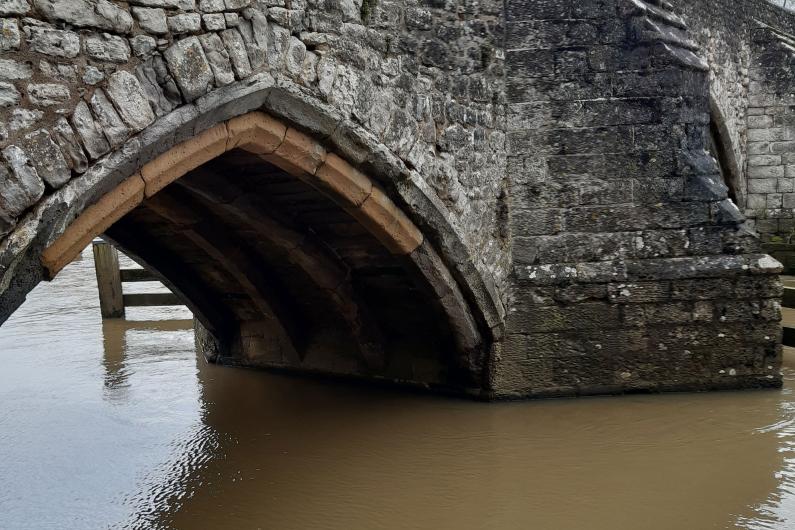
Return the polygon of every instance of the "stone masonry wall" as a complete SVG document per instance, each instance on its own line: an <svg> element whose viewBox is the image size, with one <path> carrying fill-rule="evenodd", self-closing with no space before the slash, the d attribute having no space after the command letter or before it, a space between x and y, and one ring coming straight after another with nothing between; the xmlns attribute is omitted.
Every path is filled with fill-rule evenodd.
<svg viewBox="0 0 795 530"><path fill-rule="evenodd" d="M728 197L715 161L706 151L709 119L708 69L682 18L666 2L630 0L573 1L511 0L507 3L506 50L509 169L514 273L506 327L508 334L500 356L495 386L510 395L561 395L651 390L779 385L778 302L777 262L758 253L758 242L742 230L743 217Z"/></svg>
<svg viewBox="0 0 795 530"><path fill-rule="evenodd" d="M157 120L162 120L181 108L193 106L208 94L265 72L299 86L311 97L331 105L340 117L364 128L373 141L384 144L416 179L420 179L438 195L479 270L501 287L508 273L507 241L499 222L504 212L504 102L500 2L418 2L411 0L161 0L0 0L0 236L8 236L36 204L104 159ZM385 185L395 184L384 174Z"/></svg>

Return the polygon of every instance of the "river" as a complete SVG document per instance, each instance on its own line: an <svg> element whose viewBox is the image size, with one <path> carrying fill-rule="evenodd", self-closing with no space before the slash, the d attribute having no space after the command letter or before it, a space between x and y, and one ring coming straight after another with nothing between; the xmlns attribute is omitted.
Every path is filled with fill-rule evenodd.
<svg viewBox="0 0 795 530"><path fill-rule="evenodd" d="M196 529L537 529L795 529L795 366L785 366L785 388L780 391L617 397L491 404L207 365L195 355L189 312L183 308L129 310L128 321L101 321L90 250L64 270L54 282L40 285L0 332L0 529L165 528Z"/></svg>

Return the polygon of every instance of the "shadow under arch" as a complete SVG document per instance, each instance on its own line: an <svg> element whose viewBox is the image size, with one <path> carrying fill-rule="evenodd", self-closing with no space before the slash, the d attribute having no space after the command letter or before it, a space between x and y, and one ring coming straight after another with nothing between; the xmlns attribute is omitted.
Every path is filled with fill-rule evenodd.
<svg viewBox="0 0 795 530"><path fill-rule="evenodd" d="M313 370L445 386L482 395L489 392L490 345L501 336L503 311L492 282L483 278L468 255L448 213L419 178L366 133L290 86L279 85L268 75L218 91L211 97L170 113L37 207L2 245L0 263L5 290L0 295L0 319L4 320L38 281L51 278L95 236L103 233L158 273L189 305L209 333L201 337L218 361ZM403 269L402 288L416 299L396 304L427 318L450 345L442 367L414 358L408 367L396 365L393 344L394 318L375 306L389 306L367 295L372 284L356 285L350 266L335 247L318 235L315 227L304 233L275 216L227 178L222 186L207 186L207 167L215 161L236 162L238 168L259 165L319 192L387 251L391 269ZM318 337L306 337L305 314L290 296L297 281L273 281L271 264L257 245L243 245L245 234L266 234L268 244L312 282L311 291L324 294L325 306L346 329L359 358L354 361L335 358L325 365L304 366L308 346ZM173 249L158 248L165 239L152 238L156 225L178 227L187 246L221 264L213 270L180 267ZM217 278L215 297L203 294L209 276ZM348 162L351 158L362 170L377 171L382 180L374 180ZM257 359L256 349L268 348L266 359ZM250 173L240 181L256 188ZM232 217L240 221L232 232L227 229ZM345 158L325 148L329 144ZM229 300L246 298L246 304ZM402 339L412 334L405 328Z"/></svg>

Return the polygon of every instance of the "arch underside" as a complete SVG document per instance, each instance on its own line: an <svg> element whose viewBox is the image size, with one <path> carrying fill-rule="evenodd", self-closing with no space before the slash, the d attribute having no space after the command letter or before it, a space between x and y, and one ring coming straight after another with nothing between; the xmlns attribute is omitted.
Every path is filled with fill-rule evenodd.
<svg viewBox="0 0 795 530"><path fill-rule="evenodd" d="M210 360L221 363L357 376L444 387L478 393L484 390L487 343L459 288L430 243L375 183L304 135L258 112L221 124L157 157L81 214L41 256L52 277L90 237L101 233L138 261L155 271L190 306L200 323L196 340Z"/></svg>

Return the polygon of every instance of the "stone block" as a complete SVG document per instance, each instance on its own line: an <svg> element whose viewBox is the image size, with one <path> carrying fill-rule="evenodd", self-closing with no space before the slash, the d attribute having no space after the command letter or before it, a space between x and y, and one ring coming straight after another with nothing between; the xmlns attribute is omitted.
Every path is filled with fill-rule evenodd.
<svg viewBox="0 0 795 530"><path fill-rule="evenodd" d="M49 20L65 22L78 27L104 30L122 34L131 32L133 23L131 15L125 10L108 0L33 0L33 4L39 13Z"/></svg>
<svg viewBox="0 0 795 530"><path fill-rule="evenodd" d="M137 132L142 130L153 122L155 117L141 85L136 77L127 71L120 70L111 75L108 80L107 94L114 103L121 117L127 125Z"/></svg>
<svg viewBox="0 0 795 530"><path fill-rule="evenodd" d="M10 171L0 162L0 214L8 221L15 219L40 199L45 190L44 185L28 155L19 147L12 145L2 150L3 157L8 165Z"/></svg>
<svg viewBox="0 0 795 530"><path fill-rule="evenodd" d="M326 157L326 151L320 144L310 137L292 128L288 128L283 141L272 155L263 157L296 176L301 176L305 173L313 176Z"/></svg>
<svg viewBox="0 0 795 530"><path fill-rule="evenodd" d="M84 45L86 54L91 58L102 62L126 63L130 58L130 47L126 39L114 35L106 34L89 36L85 38Z"/></svg>
<svg viewBox="0 0 795 530"><path fill-rule="evenodd" d="M78 103L72 116L72 124L80 137L85 148L92 159L96 159L108 152L110 149L110 145L102 133L99 124L96 123L87 103L81 100Z"/></svg>
<svg viewBox="0 0 795 530"><path fill-rule="evenodd" d="M226 23L224 15L220 13L215 14L206 14L202 16L204 26L207 31L221 31L226 29Z"/></svg>
<svg viewBox="0 0 795 530"><path fill-rule="evenodd" d="M30 50L36 52L46 55L67 58L76 58L80 52L80 39L78 34L70 31L65 31L41 27L27 26L25 29L26 38Z"/></svg>
<svg viewBox="0 0 795 530"><path fill-rule="evenodd" d="M107 139L111 148L117 147L121 145L128 139L131 134L130 130L125 124L103 90L96 89L90 100L91 109L96 117L96 121L100 129Z"/></svg>
<svg viewBox="0 0 795 530"><path fill-rule="evenodd" d="M198 37L189 37L177 42L167 49L164 55L169 69L181 91L185 100L190 102L210 91L213 86L214 76Z"/></svg>
<svg viewBox="0 0 795 530"><path fill-rule="evenodd" d="M0 82L0 107L8 107L17 105L21 99L21 95L13 83Z"/></svg>
<svg viewBox="0 0 795 530"><path fill-rule="evenodd" d="M227 121L228 139L227 150L238 148L257 154L271 154L281 145L287 132L287 128L284 124L268 115L261 112L251 112Z"/></svg>
<svg viewBox="0 0 795 530"><path fill-rule="evenodd" d="M0 58L0 80L9 81L28 79L32 76L32 68L30 63L7 59Z"/></svg>
<svg viewBox="0 0 795 530"><path fill-rule="evenodd" d="M51 189L58 189L71 179L71 173L60 149L45 129L38 130L23 137L22 145L38 175Z"/></svg>
<svg viewBox="0 0 795 530"><path fill-rule="evenodd" d="M53 128L52 133L53 138L59 146L69 168L77 173L84 173L88 168L88 161L78 140L72 128L64 117L60 117Z"/></svg>
<svg viewBox="0 0 795 530"><path fill-rule="evenodd" d="M423 243L423 235L411 221L389 198L380 188L374 186L370 195L359 208L345 208L355 218L392 253L398 255L408 255Z"/></svg>
<svg viewBox="0 0 795 530"><path fill-rule="evenodd" d="M27 87L27 95L32 104L39 106L46 107L56 106L66 103L71 97L69 89L67 86L59 84L44 83L42 84L29 84Z"/></svg>
<svg viewBox="0 0 795 530"><path fill-rule="evenodd" d="M196 13L188 13L168 17L168 27L171 32L175 34L195 33L201 31L201 16Z"/></svg>
<svg viewBox="0 0 795 530"><path fill-rule="evenodd" d="M239 31L232 29L221 32L221 37L228 53L238 79L244 79L252 74L252 68L249 59L248 53L242 36Z"/></svg>
<svg viewBox="0 0 795 530"><path fill-rule="evenodd" d="M133 7L132 12L142 30L148 33L156 35L162 35L168 33L168 28L165 10L158 8L151 8Z"/></svg>
<svg viewBox="0 0 795 530"><path fill-rule="evenodd" d="M19 49L21 42L21 35L19 29L19 24L17 20L8 18L0 18L0 51L7 51Z"/></svg>
<svg viewBox="0 0 795 530"><path fill-rule="evenodd" d="M316 172L316 179L310 181L342 205L349 207L360 207L369 196L372 191L372 181L345 161L333 153L329 153L323 163Z"/></svg>
<svg viewBox="0 0 795 530"><path fill-rule="evenodd" d="M28 0L0 0L0 16L19 15L26 15L30 10L30 5Z"/></svg>
<svg viewBox="0 0 795 530"><path fill-rule="evenodd" d="M229 59L229 55L217 33L203 34L199 37L206 56L215 77L215 86L220 87L225 86L234 82L235 76Z"/></svg>

